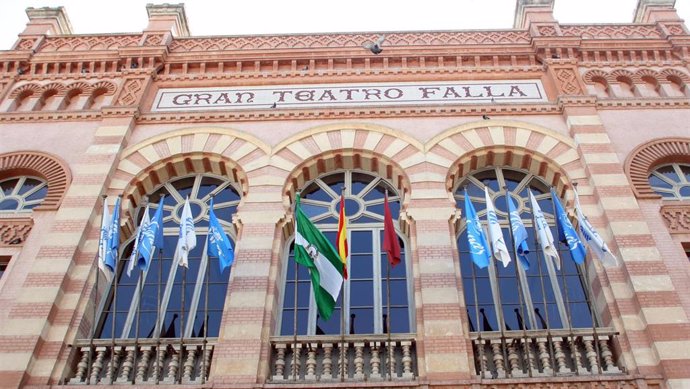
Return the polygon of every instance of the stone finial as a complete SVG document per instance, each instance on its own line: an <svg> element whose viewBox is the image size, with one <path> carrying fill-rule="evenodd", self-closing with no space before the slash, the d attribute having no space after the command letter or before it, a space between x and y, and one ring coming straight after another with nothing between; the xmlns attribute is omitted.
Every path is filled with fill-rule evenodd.
<svg viewBox="0 0 690 389"><path fill-rule="evenodd" d="M675 9L675 0L638 0L633 21L635 23L654 23L660 21L676 21L681 20Z"/></svg>
<svg viewBox="0 0 690 389"><path fill-rule="evenodd" d="M61 7L48 7L36 8L30 7L26 9L26 13L29 19L24 34L55 34L64 35L73 33L71 24L64 7L60 6Z"/></svg>
<svg viewBox="0 0 690 389"><path fill-rule="evenodd" d="M149 24L146 29L148 31L172 30L174 36L185 37L190 36L184 4L170 4L166 3L160 4L152 4L150 3L146 5L149 20Z"/></svg>
<svg viewBox="0 0 690 389"><path fill-rule="evenodd" d="M553 15L554 0L516 0L516 8L514 22L514 28L519 29L524 29L528 27L531 22L555 22Z"/></svg>

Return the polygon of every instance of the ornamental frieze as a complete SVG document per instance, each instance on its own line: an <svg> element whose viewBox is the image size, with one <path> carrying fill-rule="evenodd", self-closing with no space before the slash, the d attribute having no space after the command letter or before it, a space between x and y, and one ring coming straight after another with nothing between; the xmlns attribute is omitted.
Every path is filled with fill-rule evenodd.
<svg viewBox="0 0 690 389"><path fill-rule="evenodd" d="M661 207L661 214L668 228L671 233L685 234L690 233L690 204L684 204L682 205L665 205Z"/></svg>

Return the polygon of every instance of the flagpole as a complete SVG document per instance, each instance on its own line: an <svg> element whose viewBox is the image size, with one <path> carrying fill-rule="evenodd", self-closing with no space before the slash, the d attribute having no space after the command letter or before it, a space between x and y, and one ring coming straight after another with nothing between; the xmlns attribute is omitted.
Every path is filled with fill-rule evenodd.
<svg viewBox="0 0 690 389"><path fill-rule="evenodd" d="M556 369L554 356L553 341L550 329L550 322L546 297L546 292L543 278L542 265L539 259L539 253L540 249L545 263L548 259L548 256L541 246L536 218L535 210L530 207L532 215L532 219L534 231L535 245L535 255L537 259L537 267L538 265L540 283L542 294L542 300L546 318L545 322L547 334L547 342L549 346L552 371L553 375L556 375ZM533 199L533 194L528 186L528 193ZM535 313L538 313L538 309L535 307ZM547 223L546 228L550 228ZM554 296L557 291L554 290ZM535 204L536 202L536 198L534 198Z"/></svg>
<svg viewBox="0 0 690 389"><path fill-rule="evenodd" d="M297 381L297 368L296 364L297 360L297 327L298 319L297 321L298 309L298 278L299 264L295 259L294 280L294 293L293 316L293 347L292 364L291 368L293 381ZM293 215L295 227L295 237L298 233L297 226L297 210L296 206L297 202L296 200L293 206ZM300 192L296 192L296 199L302 194ZM294 255L296 255L296 244L294 244ZM341 353L342 355L342 348Z"/></svg>
<svg viewBox="0 0 690 389"><path fill-rule="evenodd" d="M207 365L206 367L207 336L209 324L208 317L208 301L210 277L210 259L207 254L208 244L208 236L207 234L203 255L207 256L206 266L206 270L205 279L206 279L204 304L204 334L202 346L203 349L202 354L202 384L206 383Z"/></svg>
<svg viewBox="0 0 690 389"><path fill-rule="evenodd" d="M180 327L180 347L179 354L180 352L179 361L178 376L177 378L179 383L181 384L182 378L182 373L183 355L184 357L183 349L184 343L185 321L184 317L185 305L186 283L187 271L187 267L183 267L182 285L181 292L181 316Z"/></svg>
<svg viewBox="0 0 690 389"><path fill-rule="evenodd" d="M136 372L138 352L139 328L140 324L141 304L143 296L144 273L143 269L140 269L140 274L138 286L139 291L138 295L137 308L136 314L137 320L135 326L135 340L133 362L133 368L132 383L135 384L136 382ZM139 256L138 252L134 252L134 262L139 260L138 256ZM145 197L143 202L148 203L148 197ZM145 214L144 217L148 217L148 214ZM147 207L144 212L147 212ZM135 247L138 249L135 242Z"/></svg>
<svg viewBox="0 0 690 389"><path fill-rule="evenodd" d="M91 369L91 365L93 349L93 344L95 335L98 305L98 295L100 272L100 267L98 266L98 262L101 258L100 259L101 250L100 250L102 242L99 241L99 250L96 255L96 278L94 288L93 316L92 325L89 343L88 365L87 376L87 384L90 384ZM107 207L106 200L108 195L102 194L103 202L103 207ZM107 244L107 234L106 236L106 246ZM101 225L105 222L102 220ZM102 232L102 226L101 229Z"/></svg>
<svg viewBox="0 0 690 389"><path fill-rule="evenodd" d="M345 339L345 298L344 287L342 294L341 292L340 327L341 342L340 349L339 357L340 363L340 378L341 382L345 382L344 381L346 370L344 361L345 361L344 349ZM346 188L343 184L341 191L341 210L344 206L344 193ZM340 242L336 242L339 250ZM345 217L345 212L343 212L343 217ZM347 271L345 268L345 275ZM345 262L344 266L347 266Z"/></svg>
<svg viewBox="0 0 690 389"><path fill-rule="evenodd" d="M119 260L121 256L120 249L118 245L117 257L115 262L113 278L111 288L113 291L113 302L111 305L112 309L111 313L112 315L111 338L111 350L113 350L113 357L115 353L115 333L117 313L117 284L118 276ZM112 385L114 381L114 363L111 363L109 367L110 379L110 384ZM120 201L116 201L116 205L120 206ZM121 200L122 196L121 193L117 198ZM113 213L113 218L116 211L114 208ZM119 219L118 221L118 229L119 227ZM118 213L118 219L119 217L119 211ZM111 358L112 361L112 355Z"/></svg>
<svg viewBox="0 0 690 389"><path fill-rule="evenodd" d="M388 352L387 359L388 365L389 381L391 381L393 377L393 359L394 357L392 348L390 320L390 278L391 262L391 258L387 258L387 277L386 282L387 304L386 328L387 332L387 348ZM388 190L386 187L385 192L385 198L387 201L388 195Z"/></svg>
<svg viewBox="0 0 690 389"><path fill-rule="evenodd" d="M563 269L561 272L561 276L563 284L563 293L565 296L565 300L566 316L567 321L569 338L572 340L573 338L572 323L571 324L572 316L570 309L570 304L568 294L567 280L565 276L565 271L564 264L560 263ZM561 201L553 197L556 190L552 185L551 197L552 203L552 207L554 210L554 218L556 230L559 231L559 218L556 212L556 208L555 201ZM558 245L562 244L561 243L560 238L560 231L559 233ZM569 250L570 248L569 243L565 242ZM576 371L576 375L580 375L579 371ZM572 252L571 255L572 258Z"/></svg>
<svg viewBox="0 0 690 389"><path fill-rule="evenodd" d="M478 352L480 372L481 378L484 378L485 361L484 346L481 327L479 323L479 308L477 291L476 280L476 274L474 266L474 263L470 263L470 266L472 274L472 282L474 297L475 312L478 337L477 339L479 351Z"/></svg>
<svg viewBox="0 0 690 389"><path fill-rule="evenodd" d="M518 294L520 309L520 313L522 317L522 323L518 322L518 324L521 328L523 334L524 350L524 357L527 361L528 369L528 376L532 377L533 371L530 342L527 335L526 324L527 317L525 315L524 304L526 304L523 297L522 287L518 268L520 261L512 226L512 221L510 213L511 206L507 203L506 206L508 213L509 233L511 241L512 250L515 257L515 270L516 280L518 287ZM503 186L503 190L505 191L506 202L512 201L509 197L509 192L507 186Z"/></svg>
<svg viewBox="0 0 690 389"><path fill-rule="evenodd" d="M161 296L162 270L162 259L163 249L159 248L159 252L158 259L159 264L157 286L157 303L156 307L157 311L156 328L155 326L156 336L156 362L155 367L156 385L158 385L160 380L160 357L161 339L160 335L162 328L161 311L160 307L161 303ZM163 228L161 225L159 228Z"/></svg>
<svg viewBox="0 0 690 389"><path fill-rule="evenodd" d="M577 265L579 269L582 274L582 279L585 285L585 293L591 320L592 326L592 330L594 341L595 351L597 355L597 360L599 360L600 353L598 341L598 336L596 326L596 319L594 311L595 307L593 297L593 292L591 284L589 281L588 271L586 257L584 263L580 265ZM573 182L573 188L576 193L578 182Z"/></svg>

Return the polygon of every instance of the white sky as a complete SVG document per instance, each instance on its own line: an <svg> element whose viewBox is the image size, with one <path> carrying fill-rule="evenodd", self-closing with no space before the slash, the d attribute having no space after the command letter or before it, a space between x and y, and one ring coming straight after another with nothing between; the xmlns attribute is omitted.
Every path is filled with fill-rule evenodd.
<svg viewBox="0 0 690 389"><path fill-rule="evenodd" d="M356 0L338 1L316 0L188 0L185 5L190 30L193 36L223 35L373 31L457 30L472 29L508 29L512 27L516 0L427 0L410 2L397 0ZM164 1L148 0L0 0L0 50L10 49L28 20L25 13L26 7L65 6L75 34L119 32L141 32L147 24L146 3L160 3ZM561 23L630 23L632 19L637 0L556 0L554 11L556 19ZM690 23L690 0L675 0L679 16ZM175 0L166 0L171 3L180 2Z"/></svg>

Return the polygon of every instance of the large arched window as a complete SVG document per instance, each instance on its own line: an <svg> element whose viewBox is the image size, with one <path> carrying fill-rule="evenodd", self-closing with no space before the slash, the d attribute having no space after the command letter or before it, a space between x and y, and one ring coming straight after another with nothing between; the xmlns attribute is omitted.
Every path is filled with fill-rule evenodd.
<svg viewBox="0 0 690 389"><path fill-rule="evenodd" d="M651 188L665 199L690 200L690 165L677 163L672 163L656 167L650 174L648 178Z"/></svg>
<svg viewBox="0 0 690 389"><path fill-rule="evenodd" d="M552 229L554 238L558 236L554 222L554 208L548 186L542 179L526 171L505 167L492 167L472 172L460 182L454 195L460 209L464 201L463 187L467 186L468 193L482 223L486 220L486 206L484 187L488 187L513 261L506 268L492 260L489 267L480 270L470 259L464 221L458 237L461 271L471 331L498 331L502 330L590 328L598 321L590 308L587 290L580 271L572 259L567 247L559 242L558 249L562 265L559 271L550 259L545 260L543 253L535 240L532 216L528 195L528 188L532 191ZM506 192L504 186L508 189L528 232L529 256L530 267L527 271L517 262L511 250L512 245L507 218Z"/></svg>
<svg viewBox="0 0 690 389"><path fill-rule="evenodd" d="M324 175L306 184L301 192L302 209L325 235L334 243L337 230L340 195L344 189L350 248L350 256L348 264L349 279L345 283L342 295L345 300L345 334L378 334L386 332L387 290L387 256L382 250L383 238L384 192L388 190L390 207L393 219L398 220L401 199L391 184L385 180L370 173L353 170L348 170ZM299 267L297 277L297 335L340 334L342 296L330 318L327 322L318 317L307 268ZM390 275L391 315L391 333L410 333L413 324L412 297L413 290L409 276L411 267L405 257L405 240L399 239L402 250L402 263L391 269ZM295 264L292 242L283 272L285 282L282 297L282 307L278 329L279 335L293 335L295 304Z"/></svg>
<svg viewBox="0 0 690 389"><path fill-rule="evenodd" d="M45 197L48 191L48 187L46 182L40 178L28 176L22 176L18 177L14 177L3 180L0 180L0 212L16 212L29 211L39 205Z"/></svg>
<svg viewBox="0 0 690 389"><path fill-rule="evenodd" d="M239 191L235 184L221 177L205 174L198 174L171 180L149 194L150 217L155 213L161 196L165 194L163 219L165 243L160 262L157 250L149 268L144 274L144 285L140 284L140 271L134 270L129 277L126 271L133 246L132 236L121 253L121 259L118 263L117 288L108 292L105 307L101 316L100 338L149 338L157 336L156 326L157 312L156 308L160 306L163 318L160 333L160 337L179 337L182 330L185 337L218 336L219 329L229 277L229 270L220 273L216 258L207 258L204 250L209 221L208 203L214 195L214 212L233 242L236 234L231 221L240 200ZM190 252L188 271L172 262L178 238L180 218L184 202L188 196L197 234L197 247ZM137 208L137 221L142 220L144 207Z"/></svg>

